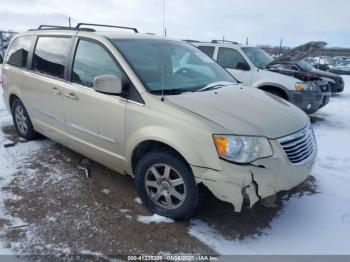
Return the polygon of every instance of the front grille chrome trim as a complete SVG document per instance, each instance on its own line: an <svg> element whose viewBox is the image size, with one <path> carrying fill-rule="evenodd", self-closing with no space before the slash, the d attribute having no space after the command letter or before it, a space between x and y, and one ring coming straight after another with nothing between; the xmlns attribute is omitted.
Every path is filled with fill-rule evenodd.
<svg viewBox="0 0 350 262"><path fill-rule="evenodd" d="M309 123L306 127L292 134L277 139L290 163L294 165L299 165L303 164L307 162L314 157L314 155L316 152L316 142L314 134L312 128Z"/></svg>

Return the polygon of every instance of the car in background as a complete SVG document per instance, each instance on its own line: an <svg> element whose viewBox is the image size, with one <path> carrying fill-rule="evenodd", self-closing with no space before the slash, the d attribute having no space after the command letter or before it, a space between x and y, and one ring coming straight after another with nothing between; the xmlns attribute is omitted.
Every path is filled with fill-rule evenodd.
<svg viewBox="0 0 350 262"><path fill-rule="evenodd" d="M313 66L302 60L295 62L294 61L288 62L283 62L275 61L268 66L272 67L277 65L283 68L293 70L300 73L300 74L304 74L307 76L319 78L324 80L328 82L331 88L332 93L338 93L343 92L344 88L344 82L342 77L336 74L317 69Z"/></svg>
<svg viewBox="0 0 350 262"><path fill-rule="evenodd" d="M350 75L350 57L344 56L339 56L331 58L327 57L328 58L322 57L307 57L302 60L313 66L317 69L324 71L333 73L339 75Z"/></svg>
<svg viewBox="0 0 350 262"><path fill-rule="evenodd" d="M0 88L2 85L2 70L3 58L0 53Z"/></svg>
<svg viewBox="0 0 350 262"><path fill-rule="evenodd" d="M291 69L279 64L277 64L273 65L267 66L268 69L274 72L275 72L291 76L301 80L305 82L310 82L310 84L314 84L318 86L319 90L319 96L321 96L321 99L319 101L319 109L323 107L329 103L332 94L332 90L330 85L328 81L314 74L306 72Z"/></svg>
<svg viewBox="0 0 350 262"><path fill-rule="evenodd" d="M266 91L282 98L296 105L305 112L309 114L315 113L324 102L320 88L313 81L303 81L294 77L269 70L266 66L275 60L263 50L259 48L250 46L244 46L235 42L215 40L208 43L204 42L190 41L191 43L220 64L237 79L246 85Z"/></svg>

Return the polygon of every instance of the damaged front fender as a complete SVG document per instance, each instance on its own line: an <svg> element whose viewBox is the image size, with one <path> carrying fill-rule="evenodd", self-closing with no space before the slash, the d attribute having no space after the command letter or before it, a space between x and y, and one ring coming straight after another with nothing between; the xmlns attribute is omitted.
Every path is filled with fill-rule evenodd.
<svg viewBox="0 0 350 262"><path fill-rule="evenodd" d="M252 172L245 168L237 169L234 173L222 171L217 171L209 169L198 167L191 167L194 173L198 184L202 183L204 185L214 194L214 196L223 201L231 203L234 207L235 212L241 212L244 201L248 201L250 207L252 207L256 202L260 200L260 196L258 194L258 187L256 182L254 181ZM223 162L223 165L230 165L230 163Z"/></svg>

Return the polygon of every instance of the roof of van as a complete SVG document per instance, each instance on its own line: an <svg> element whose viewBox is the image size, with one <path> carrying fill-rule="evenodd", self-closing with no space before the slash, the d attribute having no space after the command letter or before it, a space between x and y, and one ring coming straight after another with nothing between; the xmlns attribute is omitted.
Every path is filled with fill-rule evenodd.
<svg viewBox="0 0 350 262"><path fill-rule="evenodd" d="M75 35L80 32L84 32L84 34L98 35L103 36L110 39L158 39L160 40L165 38L163 37L148 33L138 33L119 31L92 31L78 30L74 30L74 28L71 29L73 30L62 30L58 29L52 30L54 29L44 30L45 29L37 30L31 30L27 32L23 33L24 34L33 34L38 35L43 34L47 35L54 34L71 35ZM166 38L166 40L175 40L177 39Z"/></svg>

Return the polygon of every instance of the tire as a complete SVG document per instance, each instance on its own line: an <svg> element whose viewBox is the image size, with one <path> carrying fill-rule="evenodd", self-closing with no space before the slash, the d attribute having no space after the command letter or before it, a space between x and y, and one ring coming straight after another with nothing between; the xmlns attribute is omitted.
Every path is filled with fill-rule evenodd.
<svg viewBox="0 0 350 262"><path fill-rule="evenodd" d="M199 198L198 189L192 172L188 165L180 158L168 151L154 151L146 154L137 164L135 170L135 185L138 195L146 206L148 208L153 212L163 216L178 220L186 219L191 217L197 209L199 202Z"/></svg>
<svg viewBox="0 0 350 262"><path fill-rule="evenodd" d="M16 130L19 136L29 141L34 139L37 137L37 133L35 132L31 121L27 111L25 107L22 102L18 99L15 99L12 104L11 107L11 111L14 124Z"/></svg>

